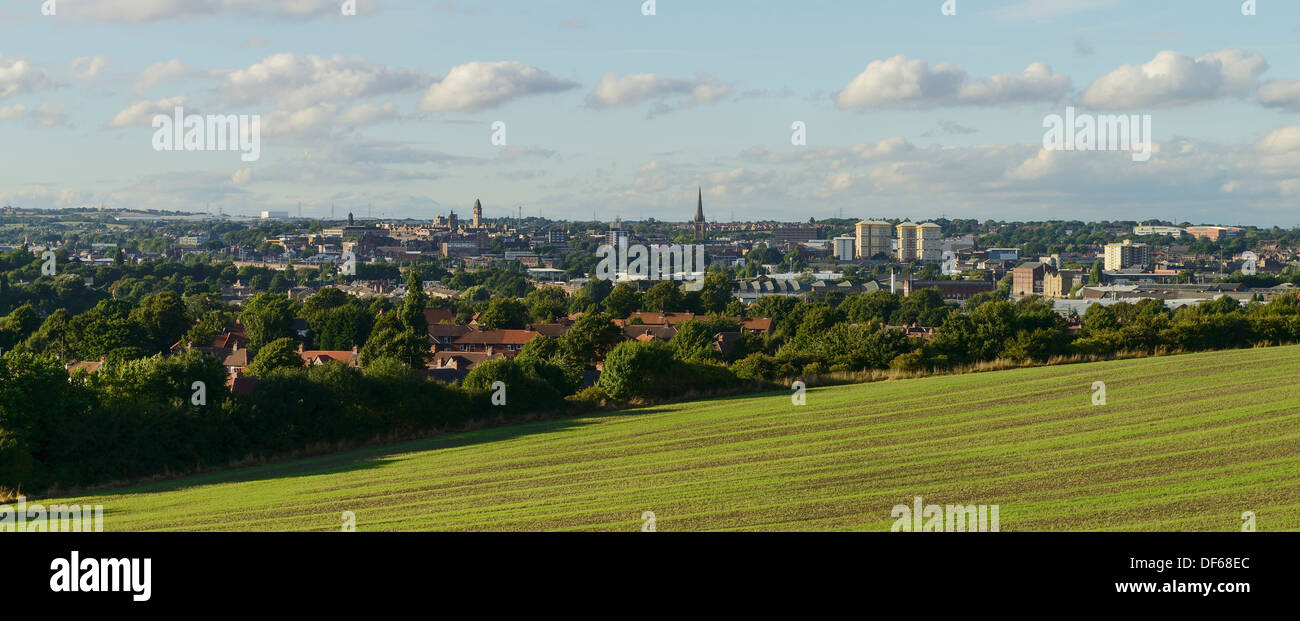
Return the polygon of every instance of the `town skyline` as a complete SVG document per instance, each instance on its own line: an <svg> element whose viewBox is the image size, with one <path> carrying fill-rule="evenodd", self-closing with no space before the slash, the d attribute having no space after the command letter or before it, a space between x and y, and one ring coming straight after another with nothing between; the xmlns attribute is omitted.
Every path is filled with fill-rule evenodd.
<svg viewBox="0 0 1300 621"><path fill-rule="evenodd" d="M1300 6L1264 2L1257 16L1241 15L1236 2L1129 7L1109 0L958 3L957 15L943 16L939 2L819 3L791 12L729 1L694 7L660 2L654 15L642 15L641 3L471 3L359 2L357 16L339 16L337 3L323 0L274 9L243 1L210 4L98 1L60 4L58 15L42 16L31 3L0 3L10 45L0 62L0 128L25 153L0 169L0 204L36 208L95 206L255 214L271 209L327 217L331 204L402 219L462 206L464 196L481 196L490 219L538 213L565 220L673 218L702 185L712 221L829 218L844 214L909 213L914 219L1105 220L1130 216L1179 222L1294 226L1300 155L1300 62L1289 52L1300 45ZM261 115L261 159L243 163L237 154L153 150L151 118L179 108L194 114ZM1124 153L1044 150L1043 120L1072 106L1089 114L1151 115L1152 158L1139 164ZM125 35L138 45L128 50L116 44Z"/></svg>

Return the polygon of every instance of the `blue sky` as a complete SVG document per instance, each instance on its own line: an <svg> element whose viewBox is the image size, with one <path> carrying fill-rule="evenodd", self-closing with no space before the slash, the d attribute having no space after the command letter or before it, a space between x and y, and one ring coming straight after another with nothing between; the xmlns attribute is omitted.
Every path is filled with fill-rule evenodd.
<svg viewBox="0 0 1300 621"><path fill-rule="evenodd" d="M446 2L358 0L358 16L342 16L336 0L56 0L54 16L41 16L41 0L0 0L0 134L7 156L0 167L0 204L30 207L100 205L253 214L263 209L303 210L304 215L354 212L425 218L482 201L489 218L523 211L561 218L687 219L693 215L696 186L703 186L708 218L805 220L809 217L1168 219L1198 223L1299 225L1300 212L1300 2L1256 0L1257 16L1244 16L1237 0L956 0L957 15L942 15L943 0L771 1L656 1L655 16L642 15L642 0ZM261 114L261 159L247 164L230 152L154 151L150 119L179 103L199 114ZM1123 153L1043 151L1043 119L1072 105L1082 113L1151 115L1156 153L1139 164ZM790 144L794 121L807 124L807 145ZM506 123L506 146L491 144L495 121Z"/></svg>

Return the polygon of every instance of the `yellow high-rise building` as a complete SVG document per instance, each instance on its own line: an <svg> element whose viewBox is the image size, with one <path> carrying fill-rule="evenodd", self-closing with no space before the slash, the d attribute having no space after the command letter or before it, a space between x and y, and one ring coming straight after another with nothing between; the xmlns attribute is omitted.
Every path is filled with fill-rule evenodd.
<svg viewBox="0 0 1300 621"><path fill-rule="evenodd" d="M926 262L939 262L942 258L942 227L938 224L926 222L917 227L918 232L917 237L918 242L917 251L917 259Z"/></svg>
<svg viewBox="0 0 1300 621"><path fill-rule="evenodd" d="M859 260L871 259L875 255L882 253L889 255L891 251L892 226L889 222L877 221L861 221L856 224L856 255Z"/></svg>
<svg viewBox="0 0 1300 621"><path fill-rule="evenodd" d="M896 258L902 262L908 262L918 260L918 241L920 236L919 225L910 221L906 221L896 226L898 247Z"/></svg>

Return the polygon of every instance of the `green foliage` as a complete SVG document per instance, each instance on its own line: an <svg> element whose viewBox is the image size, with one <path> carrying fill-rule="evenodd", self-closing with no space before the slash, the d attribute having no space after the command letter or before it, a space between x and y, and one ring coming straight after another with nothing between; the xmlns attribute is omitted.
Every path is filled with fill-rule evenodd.
<svg viewBox="0 0 1300 621"><path fill-rule="evenodd" d="M524 301L532 320L539 323L552 323L562 317L567 316L570 303L569 297L561 287L548 286L536 289L530 292L525 296Z"/></svg>
<svg viewBox="0 0 1300 621"><path fill-rule="evenodd" d="M598 384L601 389L612 398L623 400L635 398L661 398L679 396L691 390L728 388L735 385L738 381L735 375L725 367L704 363L683 362L675 357L675 349L668 344L655 341L626 341L613 349L606 358L605 365Z"/></svg>
<svg viewBox="0 0 1300 621"><path fill-rule="evenodd" d="M643 307L643 295L634 284L625 282L615 286L604 301L605 307L610 316L618 318L626 318Z"/></svg>
<svg viewBox="0 0 1300 621"><path fill-rule="evenodd" d="M249 339L249 347L255 351L276 339L293 337L292 324L296 311L294 303L284 295L266 292L262 292L255 295L246 302L239 316Z"/></svg>
<svg viewBox="0 0 1300 621"><path fill-rule="evenodd" d="M644 310L654 312L682 312L684 309L682 292L677 282L669 280L662 280L657 282L644 294L643 301Z"/></svg>
<svg viewBox="0 0 1300 621"><path fill-rule="evenodd" d="M563 400L561 391L545 379L547 364L532 358L515 359L505 358L494 358L478 364L464 380L463 385L486 409L512 413L533 409L558 406ZM505 405L492 404L491 394L504 387Z"/></svg>
<svg viewBox="0 0 1300 621"><path fill-rule="evenodd" d="M528 308L524 303L512 298L495 298L489 304L487 310L482 313L478 321L481 330L522 329L528 324L530 317Z"/></svg>
<svg viewBox="0 0 1300 621"><path fill-rule="evenodd" d="M155 352L164 352L180 338L192 324L188 310L181 297L170 291L163 291L145 297L130 313L130 319L142 327L150 348Z"/></svg>
<svg viewBox="0 0 1300 621"><path fill-rule="evenodd" d="M298 344L291 338L281 338L269 343L259 350L247 370L247 374L254 377L265 377L275 370L283 368L302 368L304 362L298 351Z"/></svg>
<svg viewBox="0 0 1300 621"><path fill-rule="evenodd" d="M612 348L622 340L622 331L614 324L609 316L603 313L587 312L578 318L559 340L560 350L567 359L585 368L591 368Z"/></svg>

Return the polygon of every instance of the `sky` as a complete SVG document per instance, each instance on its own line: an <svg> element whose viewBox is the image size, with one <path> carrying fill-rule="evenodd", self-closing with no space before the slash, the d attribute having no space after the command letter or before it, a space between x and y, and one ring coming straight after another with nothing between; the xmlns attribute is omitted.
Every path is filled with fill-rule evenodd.
<svg viewBox="0 0 1300 621"><path fill-rule="evenodd" d="M98 207L244 214L276 209L313 217L356 215L428 219L452 210L467 215L478 198L487 217L540 214L553 219L691 219L700 187L709 221L822 218L1168 220L1200 224L1300 226L1300 1L1257 0L1250 16L1238 0L656 0L651 15L645 0L356 0L353 16L343 0L0 0L0 204L33 208ZM245 162L239 151L156 150L154 118L179 106L189 115L259 115L260 158ZM1151 159L1138 162L1125 151L1045 149L1045 119L1071 107L1080 115L1150 115Z"/></svg>

